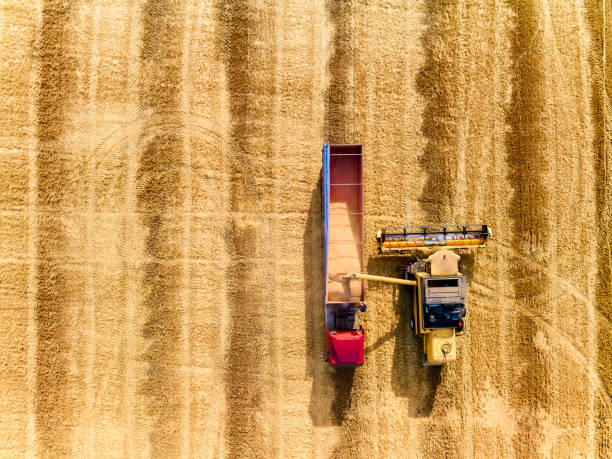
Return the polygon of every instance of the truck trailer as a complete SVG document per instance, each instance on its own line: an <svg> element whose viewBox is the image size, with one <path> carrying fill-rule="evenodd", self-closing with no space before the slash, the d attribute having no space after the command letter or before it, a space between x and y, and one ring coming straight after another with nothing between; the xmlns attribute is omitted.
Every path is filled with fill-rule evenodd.
<svg viewBox="0 0 612 459"><path fill-rule="evenodd" d="M333 367L352 367L364 365L364 344L365 332L360 323L358 313L366 310L364 281L359 279L344 279L346 273L363 272L364 262L363 190L363 145L327 144L323 148L322 187L322 200L324 247L324 299L326 334L326 359Z"/></svg>

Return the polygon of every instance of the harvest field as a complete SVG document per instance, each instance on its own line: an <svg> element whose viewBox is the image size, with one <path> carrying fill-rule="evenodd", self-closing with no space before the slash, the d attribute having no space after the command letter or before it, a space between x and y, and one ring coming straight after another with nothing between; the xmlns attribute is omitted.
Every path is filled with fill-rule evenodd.
<svg viewBox="0 0 612 459"><path fill-rule="evenodd" d="M612 3L598 0L442 1L216 0L0 0L0 457L89 457L612 457L611 119L612 66L605 53L612 48ZM366 363L356 370L333 370L324 360L323 256L321 226L321 148L326 141L364 144L366 271L394 277L401 260L377 256L375 238L377 227L396 224L487 222L494 234L485 248L463 254L460 266L469 279L467 333L459 339L458 361L442 369L421 366L422 345L409 330L409 290L374 282L367 285Z"/></svg>

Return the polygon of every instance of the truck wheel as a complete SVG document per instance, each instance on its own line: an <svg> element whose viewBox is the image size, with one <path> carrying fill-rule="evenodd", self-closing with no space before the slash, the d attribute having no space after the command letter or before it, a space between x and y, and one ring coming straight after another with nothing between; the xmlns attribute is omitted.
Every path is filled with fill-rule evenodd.
<svg viewBox="0 0 612 459"><path fill-rule="evenodd" d="M461 319L459 322L458 326L456 328L456 334L458 335L462 335L464 332L465 327L465 323L464 319Z"/></svg>

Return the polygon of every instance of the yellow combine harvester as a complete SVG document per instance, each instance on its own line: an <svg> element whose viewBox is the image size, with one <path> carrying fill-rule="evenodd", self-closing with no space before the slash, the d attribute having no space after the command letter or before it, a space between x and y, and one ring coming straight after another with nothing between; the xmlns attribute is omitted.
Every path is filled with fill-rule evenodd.
<svg viewBox="0 0 612 459"><path fill-rule="evenodd" d="M458 267L460 256L448 250L438 250L426 259L416 261L402 268L403 278L395 278L356 273L346 275L350 279L361 279L413 286L413 309L410 324L415 333L423 338L426 365L442 365L456 361L456 344L455 337L462 334L465 326L467 287L466 277L459 272ZM404 227L384 228L378 231L377 238L379 251L383 253L404 253L415 249L420 250L430 248L464 248L483 247L491 233L486 225L465 225L447 226Z"/></svg>

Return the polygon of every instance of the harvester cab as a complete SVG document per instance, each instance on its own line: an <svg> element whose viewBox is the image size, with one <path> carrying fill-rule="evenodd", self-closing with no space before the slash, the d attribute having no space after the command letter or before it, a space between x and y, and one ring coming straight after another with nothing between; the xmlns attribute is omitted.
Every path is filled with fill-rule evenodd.
<svg viewBox="0 0 612 459"><path fill-rule="evenodd" d="M465 326L467 290L467 278L458 271L459 255L444 248L466 248L483 247L490 235L490 231L486 225L441 225L436 226L402 227L384 228L378 231L377 240L380 253L407 254L417 250L432 249L443 249L434 252L428 258L418 259L402 268L403 278L392 278L359 273L350 274L346 277L350 279L360 279L414 286L412 297L412 316L410 324L416 335L423 337L424 353L424 365L441 365L453 362L457 359L455 338L463 333Z"/></svg>

